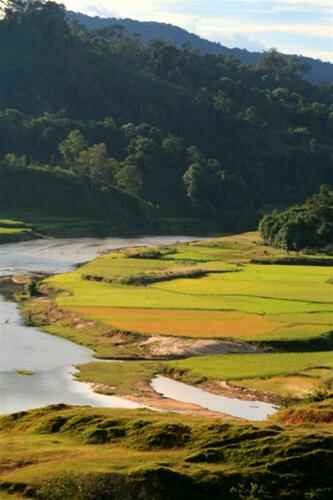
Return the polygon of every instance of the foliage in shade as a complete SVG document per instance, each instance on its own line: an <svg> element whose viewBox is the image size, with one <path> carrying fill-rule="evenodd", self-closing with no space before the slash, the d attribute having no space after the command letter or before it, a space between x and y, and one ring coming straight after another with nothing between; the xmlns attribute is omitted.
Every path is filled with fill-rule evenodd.
<svg viewBox="0 0 333 500"><path fill-rule="evenodd" d="M246 49L232 48L227 47L221 44L204 39L177 26L165 23L155 22L147 22L128 19L92 17L76 12L68 12L68 18L79 23L91 31L104 30L104 32L116 33L120 33L128 32L133 35L139 36L144 43L148 44L155 40L161 40L168 44L181 48L185 46L191 47L202 54L218 54L239 60L244 64L256 64L262 58L262 53L250 51ZM331 82L333 78L333 65L329 63L320 60L302 56L297 56L297 61L308 68L305 78L316 84Z"/></svg>
<svg viewBox="0 0 333 500"><path fill-rule="evenodd" d="M261 234L265 242L274 246L284 248L288 250L302 250L306 248L312 249L314 248L318 249L332 246L333 242L333 187L323 185L318 193L307 200L303 205L293 206L287 210L282 212L274 212L264 217L260 224L260 228Z"/></svg>

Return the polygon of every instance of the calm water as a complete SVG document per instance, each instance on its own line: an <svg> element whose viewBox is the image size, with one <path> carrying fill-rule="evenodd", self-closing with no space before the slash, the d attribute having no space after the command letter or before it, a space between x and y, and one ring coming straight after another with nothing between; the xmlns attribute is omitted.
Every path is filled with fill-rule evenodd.
<svg viewBox="0 0 333 500"><path fill-rule="evenodd" d="M267 403L256 401L247 401L216 395L208 392L180 382L161 376L156 376L153 380L151 385L155 391L165 397L187 403L195 404L211 411L224 413L236 417L244 418L249 420L258 421L264 420L275 413L278 407Z"/></svg>
<svg viewBox="0 0 333 500"><path fill-rule="evenodd" d="M138 404L119 398L94 394L90 386L78 382L73 379L74 366L92 361L93 353L87 349L60 338L50 336L34 328L24 326L15 304L7 301L0 296L0 415L59 403L108 407L137 408ZM127 239L113 238L100 240L96 239L56 240L40 240L0 246L0 276L19 273L40 272L53 273L69 271L75 264L90 260L103 251L116 248L143 245L171 244L176 241L189 241L195 238L169 237L146 237ZM33 376L23 376L16 372L23 370L33 371Z"/></svg>
<svg viewBox="0 0 333 500"><path fill-rule="evenodd" d="M42 272L49 273L58 273L68 271L76 264L82 263L91 260L104 251L120 248L148 245L148 246L163 245L167 245L179 242L188 242L199 238L178 236L172 237L157 237L117 238L111 238L101 239L91 238L69 239L51 239L35 240L13 244L4 245L0 245L0 276L9 275L17 273Z"/></svg>

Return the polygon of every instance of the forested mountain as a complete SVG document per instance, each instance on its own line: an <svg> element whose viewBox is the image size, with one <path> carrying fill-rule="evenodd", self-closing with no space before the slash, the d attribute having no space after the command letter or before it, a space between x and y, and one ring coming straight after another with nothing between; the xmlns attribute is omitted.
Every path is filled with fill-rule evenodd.
<svg viewBox="0 0 333 500"><path fill-rule="evenodd" d="M255 223L259 213L267 208L301 201L318 190L321 184L333 184L333 86L314 86L303 79L302 68L295 59L282 57L274 51L264 55L256 65L248 66L219 54L201 55L188 48L180 49L158 41L148 45L118 29L108 29L92 33L69 21L64 8L53 2L11 0L0 24L0 154L2 175L15 171L18 184L22 171L34 172L34 184L38 170L91 186L91 192L103 193L103 199L120 189L138 202L138 197L149 203L161 217L195 218L216 224L222 229L249 227ZM0 204L6 204L5 188L0 187ZM51 187L51 181L45 189L45 197Z"/></svg>
<svg viewBox="0 0 333 500"><path fill-rule="evenodd" d="M235 58L244 64L255 64L259 61L262 54L258 52L252 52L245 49L233 48L229 48L221 44L204 39L179 27L169 24L157 22L145 22L129 19L105 18L88 16L80 13L73 12L69 12L68 15L70 19L78 22L83 26L92 31L113 27L124 29L133 35L137 35L146 43L159 40L177 47L189 46L203 54L219 54ZM305 78L314 83L329 83L333 82L333 64L316 59L311 58L298 55L297 59L299 63L305 65L308 69Z"/></svg>

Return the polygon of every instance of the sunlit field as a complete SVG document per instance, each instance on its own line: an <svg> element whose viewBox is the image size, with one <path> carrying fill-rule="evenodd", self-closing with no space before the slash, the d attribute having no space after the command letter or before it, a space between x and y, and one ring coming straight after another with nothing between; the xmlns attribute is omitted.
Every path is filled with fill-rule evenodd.
<svg viewBox="0 0 333 500"><path fill-rule="evenodd" d="M199 380L227 381L235 386L264 393L283 398L301 399L317 391L327 390L332 384L333 352L286 353L279 353L248 355L244 354L240 355L234 354L192 358L185 360L168 362L168 367L182 374L182 379L186 382L192 383Z"/></svg>
<svg viewBox="0 0 333 500"><path fill-rule="evenodd" d="M229 380L236 380L256 378L264 378L294 374L315 368L333 368L333 351L329 352L294 353L250 354L243 354L239 355L235 354L192 358L185 360L173 361L168 364L175 369L188 370L196 377L206 377L214 379Z"/></svg>
<svg viewBox="0 0 333 500"><path fill-rule="evenodd" d="M200 338L228 338L253 341L272 341L307 340L325 335L332 330L333 318L333 286L330 282L333 273L330 267L295 265L257 265L250 262L257 254L275 255L276 251L257 242L254 234L230 238L222 238L208 242L178 245L162 249L136 249L129 251L117 251L103 256L71 273L50 278L48 285L64 292L57 295L58 306L77 312L85 318L99 321L109 326L138 333ZM179 277L173 280L173 273L190 273L197 270L204 274L199 277ZM146 285L140 283L141 278L157 281ZM125 284L132 278L138 280L139 284ZM243 257L237 260L238 253Z"/></svg>
<svg viewBox="0 0 333 500"><path fill-rule="evenodd" d="M74 310L92 319L101 320L107 324L126 330L142 332L149 334L154 334L161 333L173 336L185 336L202 338L206 337L211 338L228 337L248 337L253 330L257 336L264 335L274 331L277 328L276 323L268 321L264 316L246 314L235 312L209 311L179 310L151 309L138 309L98 307L79 307ZM317 326L319 331L323 327Z"/></svg>

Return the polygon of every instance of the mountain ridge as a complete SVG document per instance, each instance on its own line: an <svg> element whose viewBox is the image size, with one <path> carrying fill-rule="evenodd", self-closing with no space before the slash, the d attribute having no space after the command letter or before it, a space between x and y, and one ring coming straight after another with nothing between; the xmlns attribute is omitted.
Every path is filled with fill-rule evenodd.
<svg viewBox="0 0 333 500"><path fill-rule="evenodd" d="M185 45L189 45L194 49L204 54L220 54L237 59L244 64L256 64L262 55L262 53L245 49L227 47L218 42L208 40L186 30L178 26L162 22L148 21L142 21L126 18L104 18L97 16L89 16L85 14L69 11L68 16L70 19L76 21L87 29L91 31L112 27L120 26L124 28L132 35L139 35L146 44L154 40L160 40L175 46L181 48ZM333 64L322 60L300 55L295 55L302 64L306 65L309 69L306 78L313 83L318 84L333 83Z"/></svg>

